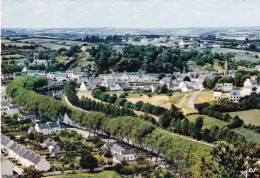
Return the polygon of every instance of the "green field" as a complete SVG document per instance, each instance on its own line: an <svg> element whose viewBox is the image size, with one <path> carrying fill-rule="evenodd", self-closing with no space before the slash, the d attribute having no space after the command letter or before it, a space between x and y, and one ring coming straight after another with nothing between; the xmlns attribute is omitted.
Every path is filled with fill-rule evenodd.
<svg viewBox="0 0 260 178"><path fill-rule="evenodd" d="M233 129L235 132L245 137L245 138L248 142L252 141L256 143L260 144L260 134L255 132L252 130L251 130L244 128L240 127L242 128L239 128Z"/></svg>
<svg viewBox="0 0 260 178"><path fill-rule="evenodd" d="M44 38L30 38L26 39L23 39L18 41L31 43L37 44L51 42L58 41L58 39L54 39Z"/></svg>
<svg viewBox="0 0 260 178"><path fill-rule="evenodd" d="M214 48L211 50L214 54L214 52L226 54L224 53L248 53L252 55L260 55L260 52L249 51L236 49L222 48Z"/></svg>
<svg viewBox="0 0 260 178"><path fill-rule="evenodd" d="M84 177L99 178L120 178L121 176L117 173L113 171L102 171L104 172L96 173L83 173L69 174L63 175L53 176L49 176L46 178L79 178Z"/></svg>
<svg viewBox="0 0 260 178"><path fill-rule="evenodd" d="M228 124L228 123L218 119L205 115L195 114L193 115L191 115L187 116L188 120L191 122L195 122L195 119L199 117L200 116L204 118L203 121L204 121L203 128L203 129L207 128L209 129L214 125L218 125L216 126L222 127Z"/></svg>
<svg viewBox="0 0 260 178"><path fill-rule="evenodd" d="M260 109L251 109L253 110L240 111L234 112L230 112L229 114L234 117L236 115L238 115L245 123L246 124L260 125Z"/></svg>
<svg viewBox="0 0 260 178"><path fill-rule="evenodd" d="M57 50L61 48L65 48L68 49L71 47L69 46L61 45L53 43L41 43L40 45L44 47L45 47L49 48L53 50Z"/></svg>
<svg viewBox="0 0 260 178"><path fill-rule="evenodd" d="M58 44L72 46L76 45L81 46L84 44L88 44L85 42L77 41L63 40L59 40L61 41L57 41L54 43Z"/></svg>

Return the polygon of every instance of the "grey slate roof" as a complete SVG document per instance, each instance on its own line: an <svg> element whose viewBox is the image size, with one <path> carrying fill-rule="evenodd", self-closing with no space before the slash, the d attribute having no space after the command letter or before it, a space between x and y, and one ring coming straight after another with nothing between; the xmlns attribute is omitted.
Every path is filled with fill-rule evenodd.
<svg viewBox="0 0 260 178"><path fill-rule="evenodd" d="M24 148L22 148L18 153L19 156L22 156L27 150Z"/></svg>
<svg viewBox="0 0 260 178"><path fill-rule="evenodd" d="M7 101L2 101L1 104L1 106L9 106L11 104Z"/></svg>
<svg viewBox="0 0 260 178"><path fill-rule="evenodd" d="M5 142L3 142L4 147L5 146L11 141L9 140L11 139L7 138L6 137Z"/></svg>
<svg viewBox="0 0 260 178"><path fill-rule="evenodd" d="M14 150L17 145L17 143L13 143L10 147L9 149Z"/></svg>
<svg viewBox="0 0 260 178"><path fill-rule="evenodd" d="M61 126L56 122L51 122L53 123L49 123L49 127L52 129L53 128L57 128Z"/></svg>
<svg viewBox="0 0 260 178"><path fill-rule="evenodd" d="M42 129L49 129L49 125L45 123L43 124L38 124L39 128Z"/></svg>
<svg viewBox="0 0 260 178"><path fill-rule="evenodd" d="M35 157L36 156L35 153L32 153L26 158L30 161L32 161Z"/></svg>
<svg viewBox="0 0 260 178"><path fill-rule="evenodd" d="M17 153L21 150L21 146L19 145L17 145L15 149L13 150L16 154Z"/></svg>
<svg viewBox="0 0 260 178"><path fill-rule="evenodd" d="M41 159L41 157L39 156L35 157L31 162L33 162L35 165L39 163Z"/></svg>
<svg viewBox="0 0 260 178"><path fill-rule="evenodd" d="M27 150L22 156L23 158L27 158L30 154L31 152Z"/></svg>

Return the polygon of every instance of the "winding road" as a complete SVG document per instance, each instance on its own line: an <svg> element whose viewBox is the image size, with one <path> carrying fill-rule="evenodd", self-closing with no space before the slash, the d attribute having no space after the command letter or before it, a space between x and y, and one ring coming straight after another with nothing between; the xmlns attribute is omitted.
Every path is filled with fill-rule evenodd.
<svg viewBox="0 0 260 178"><path fill-rule="evenodd" d="M194 103L197 96L202 90L203 90L205 89L200 89L200 90L195 92L190 98L187 103L187 106L193 110L197 112L198 112L195 108L195 107Z"/></svg>

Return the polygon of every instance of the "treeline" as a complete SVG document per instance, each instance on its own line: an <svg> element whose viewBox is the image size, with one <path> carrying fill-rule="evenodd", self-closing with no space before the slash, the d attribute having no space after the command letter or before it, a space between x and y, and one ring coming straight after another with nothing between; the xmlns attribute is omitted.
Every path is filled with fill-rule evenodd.
<svg viewBox="0 0 260 178"><path fill-rule="evenodd" d="M1 69L3 74L9 73L20 72L22 71L22 67L17 65L13 63L2 62L1 65Z"/></svg>
<svg viewBox="0 0 260 178"><path fill-rule="evenodd" d="M92 90L92 95L93 97L106 102L113 103L120 106L124 106L124 107L141 111L159 116L160 115L161 115L167 111L167 109L163 107L153 105L149 103L145 103L141 101L140 101L136 103L135 104L123 98L117 98L117 96L115 95L111 96L100 89L98 88L94 88L96 89Z"/></svg>
<svg viewBox="0 0 260 178"><path fill-rule="evenodd" d="M131 110L124 107L121 108L115 105L111 104L105 104L101 102L97 102L93 100L86 98L83 97L81 100L78 97L76 93L76 83L73 81L71 81L67 83L64 89L64 92L67 98L71 103L73 105L81 108L85 110L89 110L101 112L114 116L114 117L119 116L136 116L136 114Z"/></svg>
<svg viewBox="0 0 260 178"><path fill-rule="evenodd" d="M88 128L93 131L97 133L97 131L102 132L109 136L109 137L114 136L121 141L126 140L126 142L130 143L130 141L136 146L140 147L141 149L150 148L152 152L156 152L158 154L164 154L168 164L177 167L183 172L187 174L196 176L202 174L200 167L201 165L201 160L203 157L207 160L206 163L211 164L212 157L210 151L211 153L212 148L205 145L199 144L182 138L177 136L173 136L170 132L162 130L157 127L151 123L141 118L136 117L124 116L113 118L97 112L87 113L73 109L69 115L75 122L79 123L83 126Z"/></svg>
<svg viewBox="0 0 260 178"><path fill-rule="evenodd" d="M194 51L186 51L162 46L158 47L151 45L142 46L132 45L125 45L122 54L113 49L111 45L99 45L95 48L92 48L88 50L91 56L88 60L95 61L97 68L97 74L104 73L110 73L112 69L112 71L118 72L122 72L126 71L131 72L143 71L147 73L171 73L181 71L185 68L188 70L187 61L192 60L198 65L204 66L207 63L213 64L213 59L218 59L221 61L225 61L226 59L230 59L229 54L223 54L213 53L209 51L204 52Z"/></svg>
<svg viewBox="0 0 260 178"><path fill-rule="evenodd" d="M237 103L232 102L227 99L223 99L216 101L207 102L199 104L195 104L195 108L199 111L199 113L211 116L212 117L226 121L227 121L222 113L229 112L239 111L243 110L256 109L260 109L260 94L257 94L255 93L249 96L246 96L240 99L241 100Z"/></svg>
<svg viewBox="0 0 260 178"><path fill-rule="evenodd" d="M59 117L64 115L65 111L65 109L61 102L50 97L36 93L35 91L44 86L48 83L46 78L35 78L28 76L24 76L11 82L8 86L6 90L7 91L7 95L12 98L12 102L17 104L21 106L26 110L32 113L42 117L45 118L49 118L55 121Z"/></svg>

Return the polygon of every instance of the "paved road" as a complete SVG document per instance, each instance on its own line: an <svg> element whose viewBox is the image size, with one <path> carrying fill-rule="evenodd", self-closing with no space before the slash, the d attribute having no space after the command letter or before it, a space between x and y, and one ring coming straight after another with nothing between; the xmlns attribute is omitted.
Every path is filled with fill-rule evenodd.
<svg viewBox="0 0 260 178"><path fill-rule="evenodd" d="M68 99L67 98L65 94L65 100L68 105L74 108L84 112L90 113L90 112L82 109L78 107L72 105Z"/></svg>
<svg viewBox="0 0 260 178"><path fill-rule="evenodd" d="M197 112L198 112L195 108L194 103L197 96L203 89L200 90L195 92L190 98L187 103L187 106L191 108L193 110Z"/></svg>

